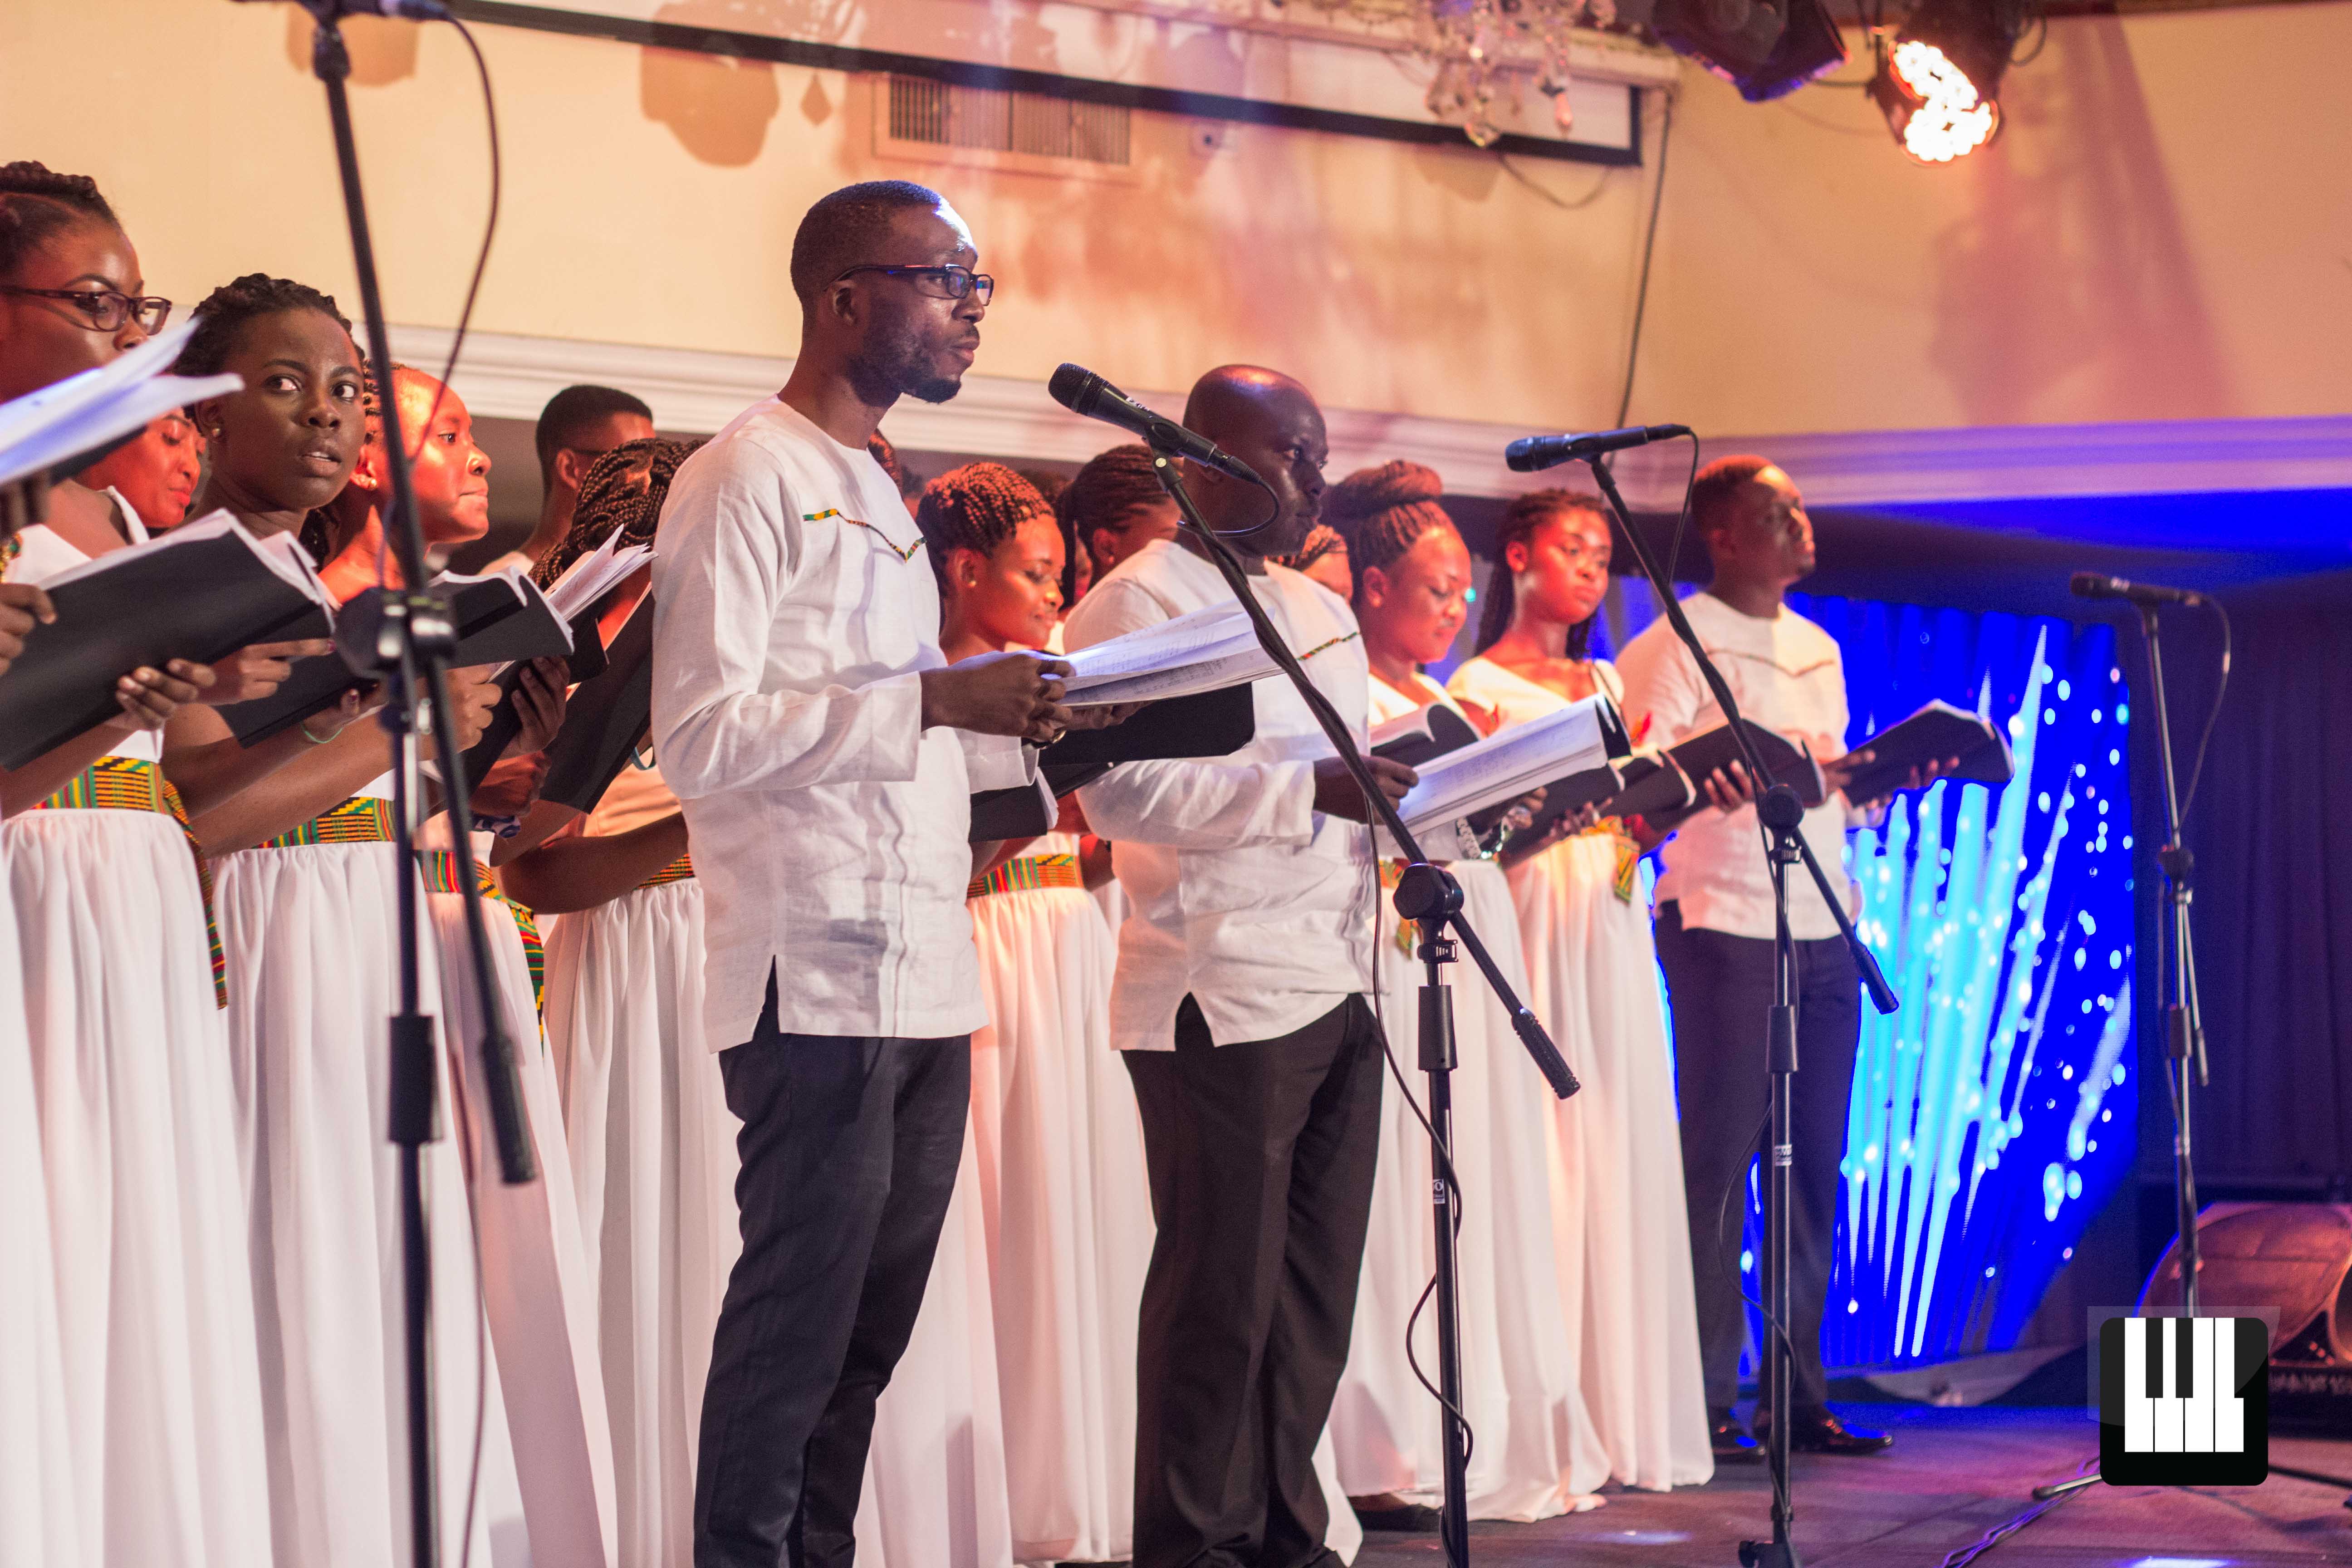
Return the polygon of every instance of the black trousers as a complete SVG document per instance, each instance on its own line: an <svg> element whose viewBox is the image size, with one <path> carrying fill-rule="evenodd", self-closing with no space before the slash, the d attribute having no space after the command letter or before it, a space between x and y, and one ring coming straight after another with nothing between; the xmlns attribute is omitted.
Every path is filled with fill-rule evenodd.
<svg viewBox="0 0 2352 1568"><path fill-rule="evenodd" d="M1738 1263L1745 1175L1769 1107L1767 1020L1774 994L1774 942L1683 926L1678 905L1669 901L1657 909L1654 940L1670 994L1685 1186L1706 1405L1727 1410L1737 1399L1745 1321ZM1851 1082L1860 1026L1859 974L1842 940L1798 942L1798 1070L1793 1079L1790 1252L1790 1321L1793 1405L1800 1415L1824 1409L1827 1391L1820 1348ZM1724 1210L1726 1190L1737 1182L1741 1189ZM1763 1403L1769 1403L1769 1385L1759 1377Z"/></svg>
<svg viewBox="0 0 2352 1568"><path fill-rule="evenodd" d="M915 1324L960 1162L969 1099L969 1037L923 1040L779 1034L772 987L752 1041L720 1053L729 1106L743 1122L737 1194L744 1247L721 1304L701 1418L695 1506L695 1568L839 1568L853 1562L855 1521L876 1406Z"/></svg>
<svg viewBox="0 0 2352 1568"><path fill-rule="evenodd" d="M1296 1568L1322 1561L1328 1513L1311 1460L1347 1360L1379 1146L1382 1054L1377 1022L1364 997L1357 996L1289 1037L1214 1046L1197 1005L1187 996L1178 1016L1173 1052L1124 1052L1140 1107L1157 1236L1142 1295L1139 1331L1133 1568Z"/></svg>

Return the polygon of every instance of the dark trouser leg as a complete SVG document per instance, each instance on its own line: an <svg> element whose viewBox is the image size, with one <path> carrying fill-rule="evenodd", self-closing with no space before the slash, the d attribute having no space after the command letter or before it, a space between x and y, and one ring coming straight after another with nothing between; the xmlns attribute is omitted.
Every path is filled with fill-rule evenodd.
<svg viewBox="0 0 2352 1568"><path fill-rule="evenodd" d="M1655 924L1656 950L1668 984L1688 1221L1706 1398L1709 1409L1728 1409L1738 1399L1739 1358L1746 1330L1738 1263L1745 1202L1745 1176L1768 1104L1766 1033L1772 995L1772 943L1682 925L1677 904L1660 905Z"/></svg>
<svg viewBox="0 0 2352 1568"><path fill-rule="evenodd" d="M1312 1461L1348 1359L1378 1154L1384 1062L1377 1019L1364 998L1352 996L1346 1005L1345 1035L1294 1148L1284 1283L1271 1326L1262 1372L1268 1512L1258 1560L1261 1568L1297 1568L1323 1552L1328 1509Z"/></svg>
<svg viewBox="0 0 2352 1568"><path fill-rule="evenodd" d="M1139 1313L1135 1568L1234 1563L1286 1568L1307 1530L1319 1547L1324 1510L1308 1463L1347 1353L1378 1143L1379 1052L1368 1007L1356 998L1292 1036L1271 1041L1213 1046L1197 1007L1188 999L1179 1016L1174 1052L1129 1052L1124 1058L1138 1092L1158 1231Z"/></svg>
<svg viewBox="0 0 2352 1568"><path fill-rule="evenodd" d="M854 1440L861 1468L872 1396L903 1347L924 1282L959 1153L968 1059L963 1043L781 1035L776 1029L773 992L751 1041L720 1054L730 1108L743 1121L737 1195L745 1243L719 1312L701 1419L696 1504L696 1568L772 1568L798 1558L806 1493L836 1494L842 1447ZM954 1100L954 1142L941 1150L940 1102ZM844 1388L854 1368L863 1392L864 1425L855 1416L862 1394ZM838 1505L834 1500L814 1516L822 1527ZM909 1121L903 1166L899 1119ZM930 1169L944 1154L944 1179Z"/></svg>
<svg viewBox="0 0 2352 1568"><path fill-rule="evenodd" d="M1825 1408L1826 1383L1821 1353L1821 1333L1829 1281L1850 1095L1860 1026L1859 975L1851 954L1841 940L1799 942L1799 1068L1792 1085L1790 1331L1793 1347L1792 1407L1800 1415Z"/></svg>

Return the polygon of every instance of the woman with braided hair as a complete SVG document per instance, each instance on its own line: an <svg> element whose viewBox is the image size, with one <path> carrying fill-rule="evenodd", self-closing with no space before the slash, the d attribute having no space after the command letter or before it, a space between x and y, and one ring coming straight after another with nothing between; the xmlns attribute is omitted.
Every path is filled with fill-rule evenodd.
<svg viewBox="0 0 2352 1568"><path fill-rule="evenodd" d="M1521 921L1533 1007L1584 1087L1556 1111L1556 1182L1584 1197L1558 1215L1564 1284L1581 1320L1583 1396L1620 1484L1654 1490L1706 1481L1713 1472L1689 1254L1659 1239L1687 1233L1671 1055L1639 858L1655 840L1642 822L1610 819L1568 823L1552 843L1514 849L1509 877ZM1477 656L1455 670L1448 689L1493 707L1504 724L1525 722L1597 692L1622 703L1623 688L1610 662L1588 656L1591 629L1608 584L1612 533L1597 500L1549 489L1514 500L1499 528Z"/></svg>
<svg viewBox="0 0 2352 1568"><path fill-rule="evenodd" d="M272 1535L280 1559L387 1568L406 1559L409 1520L399 1163L385 1135L391 1099L386 1021L398 1008L396 899L410 871L392 852L390 740L350 700L247 751L291 745L294 758L194 820L212 858L226 952L230 1058L238 1092L238 1132L252 1199L248 1247L261 1338L262 1408L268 1427ZM204 497L259 535L296 531L333 500L359 457L366 416L361 358L334 300L295 281L254 274L227 283L205 300L180 367L194 374L235 371L247 385L191 410L215 457ZM436 1442L444 1557L524 1532L503 1405L493 1398L486 1427L485 1488L469 1543L459 1507L472 1474L475 1392L488 1376L471 1325L482 1310L462 1144L447 1138L424 1151L436 1298ZM478 669L452 680L461 741L478 736L497 691ZM420 977L427 1013L446 1012L436 943L425 942ZM457 1076L443 1060L438 1092L455 1118Z"/></svg>
<svg viewBox="0 0 2352 1568"><path fill-rule="evenodd" d="M1155 540L1174 538L1181 524L1177 507L1156 478L1150 448L1139 443L1112 447L1086 463L1055 501L1055 510L1088 562L1090 582L1099 583L1119 564Z"/></svg>
<svg viewBox="0 0 2352 1568"><path fill-rule="evenodd" d="M1108 997L1117 952L1109 928L1084 886L1076 824L1066 821L972 883L969 900L991 1024L971 1036L971 1129L992 1301L1014 1556L1022 1562L1120 1561L1131 1552L1136 1321L1152 1237L1138 1111L1108 1045ZM1013 647L1042 647L1055 630L1066 563L1058 519L1032 483L996 463L972 463L927 484L916 514L943 591L941 649L950 660Z"/></svg>
<svg viewBox="0 0 2352 1568"><path fill-rule="evenodd" d="M1467 1486L1472 1517L1528 1521L1596 1506L1608 1467L1579 1394L1572 1269L1560 1268L1554 1237L1553 1203L1581 1204L1580 1188L1555 1194L1549 1154L1551 1100L1496 997L1474 973L1454 983L1456 1171L1465 1197L1459 1258L1463 1280L1465 1413L1477 1434ZM1428 1195L1432 1175L1426 1131L1401 1095L1383 1105L1383 1139L1349 1358L1330 1421L1343 1482L1368 1530L1433 1531L1444 1479L1441 1425L1406 1356L1407 1327L1434 1266ZM1322 516L1343 535L1370 673L1370 718L1374 726L1441 702L1473 721L1421 668L1445 657L1465 616L1472 580L1470 554L1439 500L1443 481L1428 468L1399 460L1348 476L1325 494ZM1476 859L1454 865L1467 912L1516 990L1528 991L1510 889L1496 863ZM1399 1061L1414 1059L1420 974L1407 928L1391 920L1383 900L1384 937L1376 960L1382 1018ZM1387 862L1381 879L1392 886L1398 863Z"/></svg>

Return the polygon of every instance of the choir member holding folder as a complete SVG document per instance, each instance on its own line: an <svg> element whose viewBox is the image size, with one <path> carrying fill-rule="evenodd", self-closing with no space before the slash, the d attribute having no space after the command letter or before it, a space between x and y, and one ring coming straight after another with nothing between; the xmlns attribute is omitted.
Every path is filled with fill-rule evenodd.
<svg viewBox="0 0 2352 1568"><path fill-rule="evenodd" d="M1116 947L1110 929L1083 884L1076 833L1056 830L972 881L970 904L990 1023L972 1035L972 1118L1002 1398L1014 1555L1021 1562L1111 1562L1129 1558L1132 1533L1135 1321L1151 1237L1139 1125L1133 1095L1108 1047L1108 1014ZM1048 641L1066 580L1063 535L1042 495L1012 469L981 462L943 474L925 487L917 514L944 597L941 650L950 660Z"/></svg>
<svg viewBox="0 0 2352 1568"><path fill-rule="evenodd" d="M897 489L866 448L882 416L902 394L943 402L971 363L991 290L964 223L938 194L905 182L873 182L834 192L806 214L794 238L790 274L803 313L801 349L783 391L741 414L679 468L658 530L654 574L653 743L696 843L721 847L697 865L706 906L705 1038L718 1051L729 1104L743 1121L738 1195L744 1244L719 1311L697 1452L696 1561L699 1565L847 1563L877 1402L913 1331L965 1145L970 1033L986 1022L963 889L971 872L969 795L1028 776L1014 736L1050 742L1070 721L1051 662L1012 651L948 666L940 655L939 587ZM926 1474L877 1477L885 1533L917 1531L977 1476L982 1515L964 1526L1005 1539L981 1472L943 1478L935 1456L950 1448L943 1423ZM977 1553L949 1519L933 1540L884 1545L907 1568ZM910 1384L894 1418L950 1391ZM1003 1459L964 1447L965 1465L992 1465L1000 1499Z"/></svg>
<svg viewBox="0 0 2352 1568"><path fill-rule="evenodd" d="M1775 903L1746 771L1735 762L1703 781L1714 808L1693 816L1665 847L1656 891L1655 945L1672 998L1683 1158L1707 1408L1717 1457L1753 1462L1759 1444L1733 1416L1745 1323L1736 1236L1720 1236L1715 1223L1727 1188L1743 1180L1769 1097L1762 1026L1774 994ZM1714 561L1711 587L1682 601L1686 616L1747 720L1811 750L1826 795L1805 813L1801 831L1826 875L1853 909L1853 887L1843 865L1844 833L1865 815L1841 792L1871 755L1843 749L1848 713L1839 644L1782 602L1788 588L1814 571L1814 540L1800 493L1785 473L1759 457L1727 457L1702 468L1691 491L1691 516ZM1788 879L1790 928L1797 940L1799 1072L1794 1077L1790 1336L1794 1364L1790 1441L1800 1450L1869 1454L1891 1445L1889 1435L1849 1426L1829 1411L1819 1345L1860 1016L1858 971L1818 889L1800 867ZM1622 653L1629 717L1662 746L1723 726L1724 719L1687 649L1663 618L1631 640ZM1933 763L1907 777L1915 786L1942 770Z"/></svg>
<svg viewBox="0 0 2352 1568"><path fill-rule="evenodd" d="M1465 1414L1478 1436L1468 1479L1471 1517L1531 1521L1592 1505L1609 1469L1578 1390L1576 1318L1562 1289L1580 1278L1582 1260L1557 1258L1550 1153L1553 1105L1498 1000L1474 973L1454 984L1454 1017L1460 1065L1454 1077L1455 1166L1465 1201L1462 1248ZM1400 1096L1384 1115L1381 1163L1348 1370L1331 1416L1339 1474L1367 1529L1434 1530L1444 1476L1439 1414L1407 1362L1406 1327L1433 1270L1428 1133ZM1441 477L1421 465L1395 462L1349 476L1326 496L1325 515L1343 533L1371 674L1370 710L1375 727L1435 705L1471 716L1420 668L1445 657L1468 611L1472 558L1440 502ZM1529 994L1511 888L1493 860L1466 858L1452 866L1469 917L1517 993ZM1390 921L1378 961L1382 1021L1399 1061L1414 1062L1423 969L1415 957L1414 928ZM1383 886L1392 885L1399 862L1383 862Z"/></svg>
<svg viewBox="0 0 2352 1568"><path fill-rule="evenodd" d="M1110 1034L1137 1088L1158 1230L1139 1319L1134 1563L1139 1568L1202 1564L1299 1568L1333 1560L1325 1538L1352 1536L1352 1519L1333 1521L1312 1458L1346 1360L1381 1137L1382 1042L1368 999L1376 876L1364 822L1370 811L1307 707L1284 679L1256 682L1255 739L1226 758L1127 763L1080 792L1089 821L1118 845L1115 868L1136 911L1120 929ZM1242 555L1253 590L1312 679L1362 737L1368 705L1366 654L1346 601L1265 557L1297 549L1318 513L1328 444L1321 411L1305 386L1273 371L1234 366L1210 372L1192 389L1184 423L1251 465L1273 489L1269 496L1220 475L1187 468L1204 513ZM1190 538L1148 543L1095 584L1065 627L1072 650L1234 602L1225 579ZM1394 797L1412 784L1412 770L1376 757L1374 774Z"/></svg>
<svg viewBox="0 0 2352 1568"><path fill-rule="evenodd" d="M182 660L135 670L118 684L120 714L0 780L15 933L0 953L23 960L24 1013L48 1208L58 1360L49 1362L38 1300L5 1297L7 1355L18 1354L20 1325L41 1377L57 1373L63 1421L44 1421L30 1475L43 1478L43 1497L27 1517L44 1549L104 1563L256 1563L270 1556L264 1432L228 1051L215 985L199 863L172 810L157 730L202 694L224 689L216 671ZM133 247L91 181L19 163L0 170L0 398L12 398L117 358L160 326L168 303L145 298ZM9 542L6 579L30 585L145 539L128 510L68 480L50 494L48 519ZM36 1235L6 1271L18 1274L39 1257ZM75 634L62 622L30 629L29 639Z"/></svg>
<svg viewBox="0 0 2352 1568"><path fill-rule="evenodd" d="M274 1541L280 1558L388 1567L406 1560L409 1522L397 1150L388 1142L388 1019L398 1010L396 897L403 868L393 855L388 737L350 693L241 752L291 758L196 821L211 852L228 977L230 1052L239 1095L239 1138L251 1195L251 1272L259 1323ZM307 516L334 499L359 458L366 424L362 359L332 300L298 283L251 275L216 290L200 307L182 369L236 372L247 387L195 406L214 458L203 504L224 509L254 535L291 542ZM486 1374L470 1325L480 1310L462 1142L446 1137L424 1149L436 1304L436 1459L442 1497L463 1496L471 1470L475 1391ZM495 1531L515 1532L519 1507L503 1406L492 1401L487 1479L472 1545L486 1552ZM494 691L478 673L452 683L461 737L479 732ZM424 950L424 1010L444 1015L436 953ZM442 1508L443 1555L463 1550L464 1510ZM446 1077L440 1090L447 1127L457 1103Z"/></svg>
<svg viewBox="0 0 2352 1568"><path fill-rule="evenodd" d="M1567 820L1550 844L1507 848L1531 985L1527 996L1584 1088L1553 1108L1557 1247L1585 1411L1606 1455L1606 1476L1623 1485L1654 1489L1703 1482L1712 1474L1701 1396L1692 1281L1686 1258L1659 1239L1685 1232L1684 1195L1676 1179L1675 1099L1648 922L1638 894L1638 859L1647 835L1642 825L1590 810ZM1538 721L1597 694L1621 701L1622 689L1610 663L1587 656L1589 635L1608 580L1612 538L1597 501L1555 489L1512 501L1498 531L1475 657L1454 672L1448 689L1492 711L1505 727Z"/></svg>

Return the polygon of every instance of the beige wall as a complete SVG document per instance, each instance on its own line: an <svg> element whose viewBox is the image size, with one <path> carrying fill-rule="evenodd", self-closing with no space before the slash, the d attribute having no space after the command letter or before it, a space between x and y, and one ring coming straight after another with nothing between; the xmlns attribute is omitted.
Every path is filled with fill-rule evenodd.
<svg viewBox="0 0 2352 1568"><path fill-rule="evenodd" d="M1139 114L1132 184L876 161L867 81L837 75L482 26L506 136L507 207L477 324L501 332L788 354L797 329L782 265L798 212L825 188L884 173L928 180L952 195L1003 281L980 368L1039 380L1067 357L1142 387L1178 388L1212 363L1249 358L1296 370L1334 405L1571 427L1614 415L1652 166L1636 174L1520 160L1515 176L1490 155L1236 125L1212 155L1190 148L1184 121ZM1951 170L1909 165L1857 91L1817 89L1759 109L1694 71L1679 101L1634 416L1754 432L2346 412L2352 407L2352 239L2336 63L2352 55L2352 5L2325 5L2055 25L2046 54L2009 79L2010 128L1996 147ZM192 0L12 0L0 13L0 152L96 174L125 216L154 289L188 302L236 271L267 268L353 294L319 90L303 66L308 26L290 7ZM393 24L352 26L363 79L354 96L393 319L442 324L455 318L486 195L477 88L454 36Z"/></svg>

